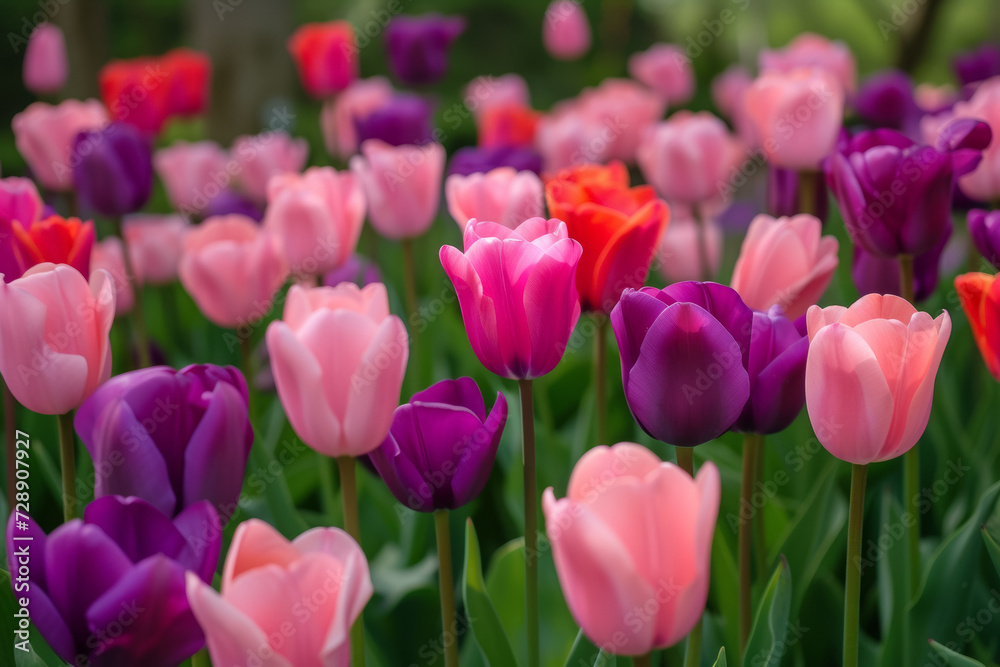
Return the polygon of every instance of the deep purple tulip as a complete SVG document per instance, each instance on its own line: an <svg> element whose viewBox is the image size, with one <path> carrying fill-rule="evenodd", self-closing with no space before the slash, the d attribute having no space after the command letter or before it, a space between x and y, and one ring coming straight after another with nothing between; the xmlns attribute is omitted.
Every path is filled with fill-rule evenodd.
<svg viewBox="0 0 1000 667"><path fill-rule="evenodd" d="M790 217L802 213L799 200L799 171L791 169L786 169L770 165L769 170L767 190L767 204L769 213L774 217ZM822 222L826 222L829 206L829 197L826 185L823 181L817 185L816 194L816 216Z"/></svg>
<svg viewBox="0 0 1000 667"><path fill-rule="evenodd" d="M443 380L416 394L407 402L396 409L388 436L383 444L370 454L370 460L397 500L413 510L424 512L462 507L476 497L484 488L491 471L507 416L507 403L503 394L498 392L496 402L487 417L483 398L474 380L464 377L455 380Z"/></svg>
<svg viewBox="0 0 1000 667"><path fill-rule="evenodd" d="M897 257L880 257L872 255L858 245L854 246L851 273L855 285L862 296L873 293L902 296L900 278L899 263ZM940 275L941 258L951 234L950 226L936 246L922 254L914 257L913 266L914 277L913 294L916 301L924 301L932 295L938 284Z"/></svg>
<svg viewBox="0 0 1000 667"><path fill-rule="evenodd" d="M131 124L116 122L98 130L83 132L76 137L72 151L74 185L82 210L108 217L118 217L141 210L150 198L153 184L152 150L150 140Z"/></svg>
<svg viewBox="0 0 1000 667"><path fill-rule="evenodd" d="M171 517L201 500L209 500L226 520L235 512L254 433L248 417L248 390L242 374L236 368L194 364L178 371L168 367L154 367L121 374L101 386L82 405L75 418L75 427L93 459L96 471L95 498L110 495L130 495L142 498Z"/></svg>
<svg viewBox="0 0 1000 667"><path fill-rule="evenodd" d="M869 126L895 129L904 131L912 127L919 119L921 112L915 100L913 83L909 76L898 70L888 70L871 75L860 86L853 103L858 114Z"/></svg>
<svg viewBox="0 0 1000 667"><path fill-rule="evenodd" d="M222 536L216 512L208 502L193 504L173 520L141 499L106 496L87 505L83 520L75 519L57 528L47 536L32 520L13 515L7 524L6 541L16 596L27 598L32 621L57 655L70 664L98 667L174 667L204 647L205 638L187 602L184 572L191 571L207 583L211 583L220 552ZM27 588L17 588L27 578Z"/></svg>
<svg viewBox="0 0 1000 667"><path fill-rule="evenodd" d="M465 20L461 17L430 13L419 16L397 16L390 21L385 31L385 39L389 68L398 79L407 85L422 85L434 83L442 79L448 68L449 52L451 45L465 29Z"/></svg>
<svg viewBox="0 0 1000 667"><path fill-rule="evenodd" d="M204 219L212 217L236 214L248 217L259 223L263 218L263 212L252 200L233 190L226 188L210 200L203 214Z"/></svg>
<svg viewBox="0 0 1000 667"><path fill-rule="evenodd" d="M362 118L355 118L355 126L359 145L367 139L379 139L393 146L410 144L423 145L433 140L433 127L431 121L434 109L432 104L420 96L409 94L396 94L386 104Z"/></svg>
<svg viewBox="0 0 1000 667"><path fill-rule="evenodd" d="M989 44L985 44L976 50L962 53L955 57L952 62L954 72L961 83L965 85L982 81L1000 75L1000 47Z"/></svg>
<svg viewBox="0 0 1000 667"><path fill-rule="evenodd" d="M637 290L626 289L610 317L620 352L624 392L633 417L650 436L672 445L693 446L712 440L731 428L743 411L750 394L750 377L747 371L754 311L745 305L735 290L715 283L686 281L673 284L661 290L650 287Z"/></svg>
<svg viewBox="0 0 1000 667"><path fill-rule="evenodd" d="M974 245L983 258L996 268L1000 270L1000 210L989 211L981 209L974 209L969 211L967 221L968 229Z"/></svg>
<svg viewBox="0 0 1000 667"><path fill-rule="evenodd" d="M454 153L449 165L448 174L469 175L475 173L484 173L502 166L508 166L520 171L531 171L537 174L542 174L543 163L541 155L532 149L502 146L490 148L466 147L461 148Z"/></svg>

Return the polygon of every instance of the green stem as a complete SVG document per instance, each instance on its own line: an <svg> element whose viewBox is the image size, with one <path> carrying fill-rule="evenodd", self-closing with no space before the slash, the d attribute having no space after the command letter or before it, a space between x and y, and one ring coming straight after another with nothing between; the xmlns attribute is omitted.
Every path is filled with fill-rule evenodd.
<svg viewBox="0 0 1000 667"><path fill-rule="evenodd" d="M750 633L752 618L751 594L752 588L751 554L752 536L752 506L751 499L753 491L758 451L761 447L760 436L749 433L745 435L742 462L742 471L741 490L738 514L740 520L738 526L739 605L740 612L739 623L740 653L744 651ZM743 516L744 510L748 513L747 518Z"/></svg>
<svg viewBox="0 0 1000 667"><path fill-rule="evenodd" d="M596 332L594 338L594 378L595 388L596 422L597 426L596 431L597 445L608 445L608 431L607 380L607 355L606 334L608 318L602 311L595 315Z"/></svg>
<svg viewBox="0 0 1000 667"><path fill-rule="evenodd" d="M122 218L114 218L115 232L122 244L123 262L125 274L124 279L134 294L134 304L130 315L138 353L139 368L146 368L152 364L145 319L142 294L142 287L136 276L132 265L127 243L124 236Z"/></svg>
<svg viewBox="0 0 1000 667"><path fill-rule="evenodd" d="M344 526L347 533L361 546L357 491L355 473L355 459L349 455L336 458L340 475L340 484ZM351 646L351 664L355 667L365 667L364 646L363 615L360 615L350 630Z"/></svg>
<svg viewBox="0 0 1000 667"><path fill-rule="evenodd" d="M207 649L202 649L191 658L191 667L211 667L212 663L209 657Z"/></svg>
<svg viewBox="0 0 1000 667"><path fill-rule="evenodd" d="M769 562L767 556L767 543L763 513L758 521L753 522L754 546L754 553L757 566L756 573L759 581L765 579L768 575ZM755 486L763 482L764 470L764 436L759 436L760 445L757 449L754 473Z"/></svg>
<svg viewBox="0 0 1000 667"><path fill-rule="evenodd" d="M677 446L675 449L675 453L678 465L693 478L694 476L693 453L693 447L683 447Z"/></svg>
<svg viewBox="0 0 1000 667"><path fill-rule="evenodd" d="M921 573L920 540L919 482L920 476L919 443L916 443L904 456L904 508L915 519L908 533L908 545L910 572L910 595L911 599L915 596L920 585ZM898 256L900 283L900 293L909 303L914 304L914 268L912 255L903 254Z"/></svg>
<svg viewBox="0 0 1000 667"><path fill-rule="evenodd" d="M449 512L445 510L436 510L434 514L439 565L439 581L442 624L442 638L445 648L445 667L459 667L458 638L450 628L452 624L456 619L455 598L449 528Z"/></svg>
<svg viewBox="0 0 1000 667"><path fill-rule="evenodd" d="M0 384L2 388L3 403L4 409L5 439L4 444L6 453L5 457L6 465L7 494L9 511L15 510L16 496L16 400L4 380L0 376Z"/></svg>
<svg viewBox="0 0 1000 667"><path fill-rule="evenodd" d="M798 193L799 213L817 216L818 189L821 185L819 172L804 170L798 172Z"/></svg>
<svg viewBox="0 0 1000 667"><path fill-rule="evenodd" d="M700 659L700 653L702 629L702 622L700 618L688 635L687 651L685 657L685 666L689 667L698 666ZM678 447L674 448L678 465L693 478L694 476L694 467L693 454L694 448L690 447Z"/></svg>
<svg viewBox="0 0 1000 667"><path fill-rule="evenodd" d="M868 469L867 465L853 464L852 471L848 532L848 550L847 555L844 636L844 667L857 667L858 663L859 620L860 606L861 558L862 534L865 488Z"/></svg>
<svg viewBox="0 0 1000 667"><path fill-rule="evenodd" d="M537 507L534 424L531 380L523 379L519 381L520 404L522 420L523 442L525 535L525 554L526 624L528 652L528 667L538 667L540 662L539 637L537 550Z"/></svg>
<svg viewBox="0 0 1000 667"><path fill-rule="evenodd" d="M710 262L708 247L707 228L707 219L704 215L701 206L697 204L692 204L691 210L692 216L697 226L697 233L698 255L700 266L700 276L698 280L707 281L711 280L713 271Z"/></svg>
<svg viewBox="0 0 1000 667"><path fill-rule="evenodd" d="M914 293L914 259L912 255L903 254L898 256L899 271L900 279L900 293L902 297L912 304L915 302Z"/></svg>
<svg viewBox="0 0 1000 667"><path fill-rule="evenodd" d="M75 436L72 411L58 416L58 425L62 476L64 521L67 522L77 517L77 504L75 482Z"/></svg>
<svg viewBox="0 0 1000 667"><path fill-rule="evenodd" d="M639 656L633 656L632 661L633 667L651 667L652 663L651 658L651 654L647 652L647 654Z"/></svg>

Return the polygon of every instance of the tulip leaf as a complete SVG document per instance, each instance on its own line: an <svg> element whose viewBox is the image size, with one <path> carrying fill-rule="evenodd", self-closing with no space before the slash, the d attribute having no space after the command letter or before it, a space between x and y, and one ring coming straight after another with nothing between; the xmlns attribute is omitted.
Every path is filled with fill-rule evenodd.
<svg viewBox="0 0 1000 667"><path fill-rule="evenodd" d="M616 663L616 657L595 646L585 635L581 629L565 662L565 667L614 667Z"/></svg>
<svg viewBox="0 0 1000 667"><path fill-rule="evenodd" d="M962 655L951 649L933 640L930 640L930 646L937 655L946 661L942 663L936 660L934 664L946 665L949 667L984 667L983 663Z"/></svg>
<svg viewBox="0 0 1000 667"><path fill-rule="evenodd" d="M998 575L1000 575L1000 540L990 532L989 528L984 525L981 530L989 555L997 571Z"/></svg>
<svg viewBox="0 0 1000 667"><path fill-rule="evenodd" d="M785 638L791 605L792 589L792 581L788 564L783 555L766 588L757 610L747 644L744 659L745 664L758 666L777 667L785 651Z"/></svg>
<svg viewBox="0 0 1000 667"><path fill-rule="evenodd" d="M467 522L465 546L465 559L462 586L464 603L473 637L490 667L517 667L517 663L509 640L498 615L488 595L483 575L478 539L471 518Z"/></svg>
<svg viewBox="0 0 1000 667"><path fill-rule="evenodd" d="M714 664L714 667L727 667L727 659L726 654L725 647L721 647L718 655L717 659Z"/></svg>
<svg viewBox="0 0 1000 667"><path fill-rule="evenodd" d="M875 574L880 602L879 606L880 626L885 629L881 645L881 666L886 667L910 664L906 639L909 635L910 569L907 533L909 526L904 522L901 504L889 488L885 486L882 501L882 509L878 532L863 540L860 568L862 578Z"/></svg>

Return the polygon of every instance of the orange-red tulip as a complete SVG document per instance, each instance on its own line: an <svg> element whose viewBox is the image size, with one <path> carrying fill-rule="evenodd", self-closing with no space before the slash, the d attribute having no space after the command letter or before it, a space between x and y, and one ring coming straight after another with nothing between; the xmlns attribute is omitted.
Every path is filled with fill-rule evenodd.
<svg viewBox="0 0 1000 667"><path fill-rule="evenodd" d="M53 216L27 226L16 220L12 225L13 248L22 272L36 265L44 263L67 264L78 270L87 279L90 275L90 258L95 239L94 225L92 221L83 222L76 218L65 219L58 216Z"/></svg>
<svg viewBox="0 0 1000 667"><path fill-rule="evenodd" d="M974 337L984 360L990 372L996 379L1000 380L1000 283L996 279L996 275L975 272L956 276L955 287L964 311L970 323Z"/></svg>

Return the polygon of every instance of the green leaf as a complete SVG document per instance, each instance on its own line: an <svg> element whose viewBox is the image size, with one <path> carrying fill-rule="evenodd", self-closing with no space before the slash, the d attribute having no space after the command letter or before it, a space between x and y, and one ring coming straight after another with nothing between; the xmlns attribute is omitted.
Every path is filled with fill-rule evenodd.
<svg viewBox="0 0 1000 667"><path fill-rule="evenodd" d="M945 663L936 663L946 665L950 667L984 667L983 663L962 655L931 639L929 644L937 655L945 659Z"/></svg>
<svg viewBox="0 0 1000 667"><path fill-rule="evenodd" d="M471 519L467 520L465 548L465 559L462 586L464 604L473 636L490 667L518 667L508 638L498 615L487 593L482 571L481 557L476 533Z"/></svg>
<svg viewBox="0 0 1000 667"><path fill-rule="evenodd" d="M903 511L901 505L889 488L885 487L883 491L880 530L888 529L891 540L885 550L880 549L873 553L870 546L862 548L862 577L871 570L871 559L875 558L880 621L881 627L885 629L881 647L880 664L884 667L910 664L906 639L909 635L910 572L907 533L908 528L902 520ZM880 546L884 543L879 535L875 535L873 543Z"/></svg>
<svg viewBox="0 0 1000 667"><path fill-rule="evenodd" d="M783 556L768 584L759 605L748 640L744 657L745 664L763 667L778 666L785 651L785 637L791 605L792 585L790 570L787 562Z"/></svg>
<svg viewBox="0 0 1000 667"><path fill-rule="evenodd" d="M597 648L585 635L581 629L565 662L565 667L615 667L617 658L612 654L607 653L602 649Z"/></svg>
<svg viewBox="0 0 1000 667"><path fill-rule="evenodd" d="M727 661L725 647L722 647L718 655L716 662L714 663L714 667L727 667Z"/></svg>
<svg viewBox="0 0 1000 667"><path fill-rule="evenodd" d="M982 535L985 542L990 557L997 571L998 575L1000 575L1000 540L990 532L985 524L981 529Z"/></svg>

